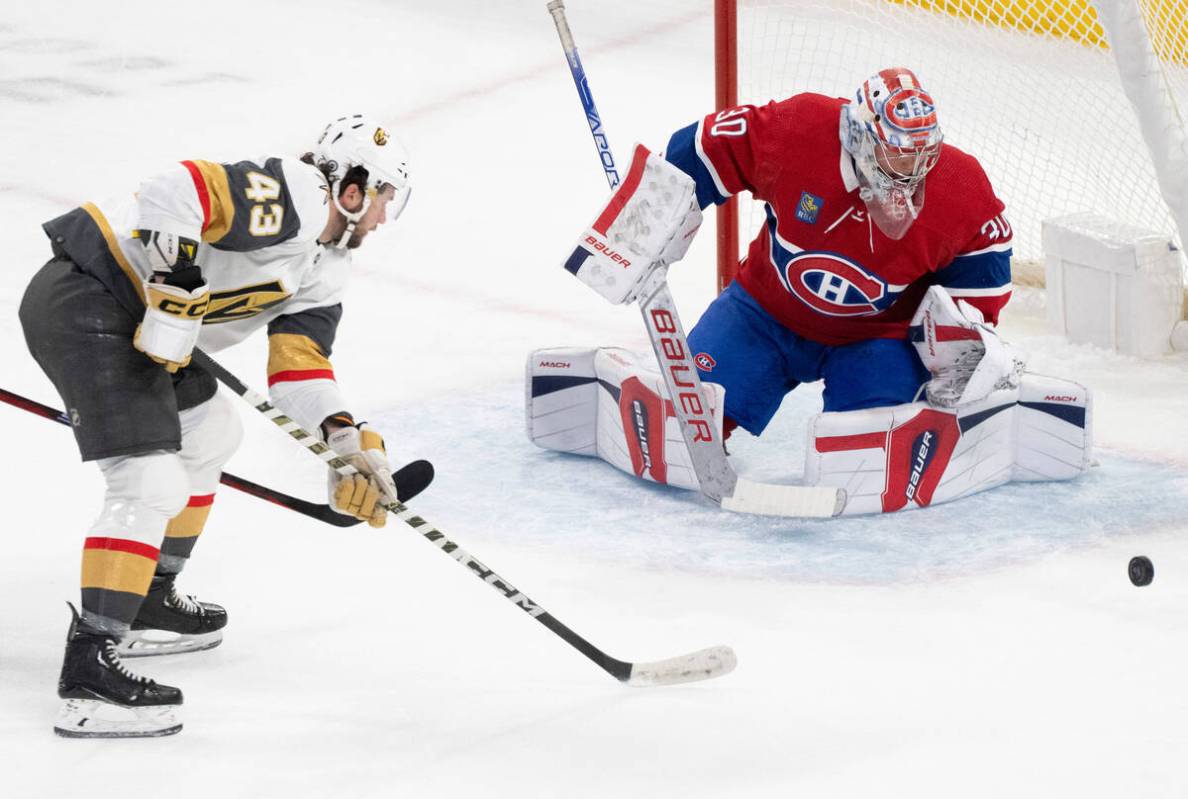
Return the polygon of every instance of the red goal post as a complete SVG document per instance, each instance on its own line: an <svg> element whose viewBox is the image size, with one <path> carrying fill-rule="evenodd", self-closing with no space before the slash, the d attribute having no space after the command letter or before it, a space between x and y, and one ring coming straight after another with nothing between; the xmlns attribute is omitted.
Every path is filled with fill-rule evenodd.
<svg viewBox="0 0 1188 799"><path fill-rule="evenodd" d="M947 140L979 158L1003 200L1015 231L1015 272L1033 272L1042 259L1040 233L1043 220L1085 210L1182 240L1177 231L1188 231L1188 143L1184 121L1188 116L1188 0L715 0L716 109L783 98L804 90L846 97L868 74L891 64L912 67L935 97ZM718 289L728 284L760 218L745 195L720 207L717 214Z"/></svg>
<svg viewBox="0 0 1188 799"><path fill-rule="evenodd" d="M715 6L715 110L720 111L738 105L737 42L737 0L714 0ZM720 294L733 279L739 257L739 247L738 198L732 197L719 207L716 214L717 252L717 290Z"/></svg>

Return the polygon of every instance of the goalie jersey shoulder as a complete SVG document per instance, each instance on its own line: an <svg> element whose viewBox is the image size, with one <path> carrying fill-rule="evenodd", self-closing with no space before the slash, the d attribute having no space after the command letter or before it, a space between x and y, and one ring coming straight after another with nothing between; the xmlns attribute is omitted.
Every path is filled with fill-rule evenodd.
<svg viewBox="0 0 1188 799"><path fill-rule="evenodd" d="M202 240L216 249L247 253L293 240L310 241L322 232L327 221L329 208L329 186L321 172L312 166L290 157L268 157L225 164L202 161L185 161L181 164L190 173L202 212Z"/></svg>

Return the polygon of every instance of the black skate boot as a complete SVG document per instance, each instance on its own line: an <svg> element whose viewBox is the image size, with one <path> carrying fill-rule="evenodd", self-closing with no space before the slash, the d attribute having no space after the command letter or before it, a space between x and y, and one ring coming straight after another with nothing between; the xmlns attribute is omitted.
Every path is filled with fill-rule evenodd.
<svg viewBox="0 0 1188 799"><path fill-rule="evenodd" d="M56 734L63 737L98 738L158 737L178 733L182 727L177 715L184 698L180 690L131 673L120 661L115 637L88 627L82 623L76 610L71 606L73 617L68 636L58 690L62 703L54 728Z"/></svg>
<svg viewBox="0 0 1188 799"><path fill-rule="evenodd" d="M222 642L222 628L227 624L227 614L224 608L216 604L198 601L192 596L177 594L174 584L177 575L155 575L152 580L149 590L129 631L119 646L119 654L126 658L191 652L213 648Z"/></svg>

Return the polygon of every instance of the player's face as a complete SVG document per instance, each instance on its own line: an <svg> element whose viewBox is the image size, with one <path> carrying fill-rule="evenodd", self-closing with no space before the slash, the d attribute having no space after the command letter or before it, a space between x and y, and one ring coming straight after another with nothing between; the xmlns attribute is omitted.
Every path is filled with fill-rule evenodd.
<svg viewBox="0 0 1188 799"><path fill-rule="evenodd" d="M389 221L389 204L393 201L395 194L394 188L389 184L384 184L380 190L371 194L371 201L367 210L356 225L355 229L347 243L347 247L353 249L361 246L363 241L373 230Z"/></svg>

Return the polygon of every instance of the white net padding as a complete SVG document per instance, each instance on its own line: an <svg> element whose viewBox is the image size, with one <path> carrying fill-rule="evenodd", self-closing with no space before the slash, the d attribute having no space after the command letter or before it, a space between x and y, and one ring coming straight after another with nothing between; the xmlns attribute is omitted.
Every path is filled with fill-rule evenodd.
<svg viewBox="0 0 1188 799"><path fill-rule="evenodd" d="M808 90L847 98L864 78L885 66L900 65L912 68L935 98L946 140L979 158L1004 203L1016 235L1016 261L1039 261L1041 220L1085 210L1179 239L1173 217L1161 193L1155 166L1092 4L1077 0L738 0L739 103L760 103ZM1188 110L1188 0L1139 0L1169 99L1159 125L1178 127L1178 142L1184 141L1180 109ZM744 248L759 224L760 216L743 205L739 246Z"/></svg>

